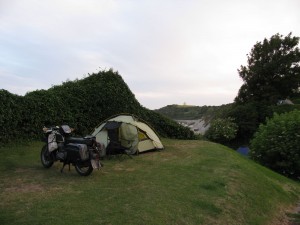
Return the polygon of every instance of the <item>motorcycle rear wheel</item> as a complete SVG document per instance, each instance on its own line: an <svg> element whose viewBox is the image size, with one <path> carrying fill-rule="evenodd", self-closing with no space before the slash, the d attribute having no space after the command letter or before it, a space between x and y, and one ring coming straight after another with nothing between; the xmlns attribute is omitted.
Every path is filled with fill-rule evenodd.
<svg viewBox="0 0 300 225"><path fill-rule="evenodd" d="M53 159L52 159L47 147L49 147L46 145L48 144L44 145L41 151L41 155L40 156L42 165L44 166L42 167L49 168L53 165L54 162Z"/></svg>
<svg viewBox="0 0 300 225"><path fill-rule="evenodd" d="M93 170L93 168L90 162L88 164L84 164L81 162L79 162L75 164L75 168L78 174L82 176L87 176L91 174Z"/></svg>

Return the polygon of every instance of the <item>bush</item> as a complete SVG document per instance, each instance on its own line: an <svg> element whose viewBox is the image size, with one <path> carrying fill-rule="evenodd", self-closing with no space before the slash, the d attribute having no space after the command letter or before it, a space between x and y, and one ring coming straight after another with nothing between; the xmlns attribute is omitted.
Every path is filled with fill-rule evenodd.
<svg viewBox="0 0 300 225"><path fill-rule="evenodd" d="M23 118L24 112L23 101L22 97L12 94L5 90L1 89L0 92L0 143L6 142L7 140L12 139L19 136L19 135L23 133L20 131L20 126L22 126L22 123L20 122Z"/></svg>
<svg viewBox="0 0 300 225"><path fill-rule="evenodd" d="M300 176L300 111L296 110L290 112L282 114L274 114L273 118L267 120L265 125L260 125L259 129L255 134L250 146L250 157L256 161L267 167L284 175L290 177L299 178Z"/></svg>
<svg viewBox="0 0 300 225"><path fill-rule="evenodd" d="M193 139L194 135L190 130L181 126L174 121L141 106L127 85L119 74L111 69L107 71L100 71L99 73L89 75L86 79L65 82L61 85L54 86L47 90L38 90L28 93L24 96L19 96L12 94L5 90L0 90L0 144L7 142L16 138L29 139L36 139L42 135L42 126L58 125L66 123L75 128L77 135L85 135L89 133L103 120L116 114L123 113L127 113L134 114L152 125L161 136L182 139Z"/></svg>
<svg viewBox="0 0 300 225"><path fill-rule="evenodd" d="M212 141L213 141L224 144L228 142L236 137L237 131L238 126L234 123L232 118L227 118L221 119L223 118L218 118L211 122L211 125L207 131L205 135L205 137Z"/></svg>

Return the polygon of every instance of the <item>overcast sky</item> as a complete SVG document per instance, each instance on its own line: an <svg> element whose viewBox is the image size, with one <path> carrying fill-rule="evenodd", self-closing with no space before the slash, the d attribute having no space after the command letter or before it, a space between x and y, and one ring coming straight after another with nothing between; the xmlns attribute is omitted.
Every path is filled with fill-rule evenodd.
<svg viewBox="0 0 300 225"><path fill-rule="evenodd" d="M278 33L285 36L290 32L295 36L300 36L300 0L130 0L0 0L0 89L5 89L16 94L23 95L27 92L39 89L47 89L54 85L58 85L67 80L81 79L88 74L111 68L118 71L142 105L152 110L171 104L208 105L218 105L232 103L242 83L237 71L240 65L246 65L247 56L255 43Z"/></svg>

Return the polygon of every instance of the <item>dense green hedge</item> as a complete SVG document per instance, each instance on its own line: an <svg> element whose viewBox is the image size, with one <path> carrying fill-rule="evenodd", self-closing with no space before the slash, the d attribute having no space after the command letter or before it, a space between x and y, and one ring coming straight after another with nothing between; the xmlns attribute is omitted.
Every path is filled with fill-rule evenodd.
<svg viewBox="0 0 300 225"><path fill-rule="evenodd" d="M178 125L177 123L159 114L145 108L141 106L120 75L112 70L111 70L89 75L86 79L65 82L61 85L55 86L47 90L39 90L27 93L24 97L12 94L5 90L0 90L0 144L14 138L36 138L41 136L42 126L59 125L64 123L74 127L78 135L84 135L90 133L101 121L118 113L130 113L138 116L154 127L161 136L184 139L194 137L192 133L188 129Z"/></svg>
<svg viewBox="0 0 300 225"><path fill-rule="evenodd" d="M16 137L21 133L19 128L23 126L22 125L24 110L23 106L24 106L23 102L24 102L22 97L12 94L5 90L0 90L0 143L2 143L9 139Z"/></svg>
<svg viewBox="0 0 300 225"><path fill-rule="evenodd" d="M251 158L268 167L282 174L287 176L292 177L299 179L300 175L300 129L299 131L300 123L300 110L295 110L290 112L281 114L280 115L275 113L273 118L267 120L267 124L261 124L258 130L255 134L253 139L251 142L251 150L250 154Z"/></svg>

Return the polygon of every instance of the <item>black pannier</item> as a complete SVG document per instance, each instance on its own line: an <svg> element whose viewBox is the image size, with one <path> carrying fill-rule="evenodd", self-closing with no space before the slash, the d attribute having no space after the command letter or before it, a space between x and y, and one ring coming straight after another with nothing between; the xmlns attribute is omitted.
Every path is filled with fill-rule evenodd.
<svg viewBox="0 0 300 225"><path fill-rule="evenodd" d="M56 142L60 142L58 143L64 142L64 138L60 133L56 133L55 135L56 139Z"/></svg>
<svg viewBox="0 0 300 225"><path fill-rule="evenodd" d="M87 145L83 144L75 144L71 143L66 145L65 144L65 149L67 152L67 160L74 161L79 160L77 159L84 161L89 159L89 154L88 150Z"/></svg>

